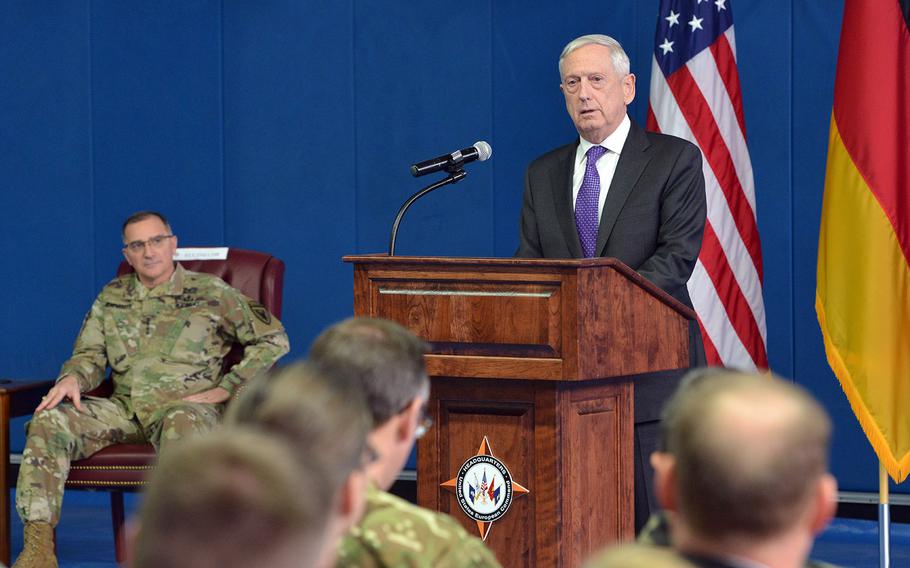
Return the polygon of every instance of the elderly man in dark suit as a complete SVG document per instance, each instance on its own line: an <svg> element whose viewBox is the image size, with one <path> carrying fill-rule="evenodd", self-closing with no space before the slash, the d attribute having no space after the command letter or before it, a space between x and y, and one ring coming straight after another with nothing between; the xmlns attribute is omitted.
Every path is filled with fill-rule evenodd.
<svg viewBox="0 0 910 568"><path fill-rule="evenodd" d="M630 73L630 61L619 42L605 35L586 35L569 42L559 58L559 72L567 110L581 137L534 160L527 169L517 257L576 258L607 256L619 259L684 304L693 307L686 287L701 248L706 216L705 186L700 149L690 143L675 137L645 131L628 117L626 108L635 97L635 76ZM656 506L651 470L646 457L657 448L659 407L679 378L679 371L640 377L636 382L636 409L635 446L637 455L635 493L636 526L640 528ZM689 326L690 366L695 367L706 364L698 322L692 321Z"/></svg>
<svg viewBox="0 0 910 568"><path fill-rule="evenodd" d="M625 109L635 96L635 76L631 74L629 58L617 41L605 35L586 35L573 40L565 48L558 62L566 106L581 138L536 158L527 169L520 229L519 257L574 258L609 256L620 260L691 308L692 304L686 286L700 251L706 216L706 206L701 154L695 145L672 136L646 132L629 118ZM694 321L690 332L694 365L704 362L703 347Z"/></svg>

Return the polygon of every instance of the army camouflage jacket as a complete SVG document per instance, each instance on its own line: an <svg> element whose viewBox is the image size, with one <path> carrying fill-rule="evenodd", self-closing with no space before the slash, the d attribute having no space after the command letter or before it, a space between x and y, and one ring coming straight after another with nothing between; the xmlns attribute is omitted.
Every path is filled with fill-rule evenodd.
<svg viewBox="0 0 910 568"><path fill-rule="evenodd" d="M659 511L651 515L635 541L640 544L661 547L671 547L669 520L667 514L663 511ZM806 559L805 568L838 568L837 566L821 561Z"/></svg>
<svg viewBox="0 0 910 568"><path fill-rule="evenodd" d="M264 371L289 350L289 342L281 322L260 305L215 276L185 270L179 263L170 281L149 290L139 282L135 274L124 275L107 284L96 299L86 317L76 341L72 357L62 367L60 377L71 375L76 377L83 392L96 388L104 378L106 367L111 366L114 385L113 397L134 413L144 426L159 419L171 404L187 396L220 386L232 394L242 384ZM244 345L244 358L222 375L222 362L234 342Z"/></svg>
<svg viewBox="0 0 910 568"><path fill-rule="evenodd" d="M372 486L367 491L366 508L362 521L346 535L338 546L337 567L410 567L475 568L500 566L494 555L479 538L472 536L454 519L447 515L419 507Z"/></svg>

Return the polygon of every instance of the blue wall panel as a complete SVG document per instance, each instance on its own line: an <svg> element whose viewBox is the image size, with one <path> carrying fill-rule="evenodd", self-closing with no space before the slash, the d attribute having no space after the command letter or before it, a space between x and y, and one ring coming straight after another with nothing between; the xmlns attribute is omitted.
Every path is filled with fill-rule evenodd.
<svg viewBox="0 0 910 568"><path fill-rule="evenodd" d="M485 139L493 145L493 160L469 166L469 177L416 203L403 222L398 244L400 254L509 256L515 251L524 168L536 155L576 137L558 88L556 61L565 42L583 33L610 32L627 47L637 79L637 95L629 114L642 123L646 113L657 2L563 2L492 0L455 5L441 0L419 3L371 0L226 2L210 0L148 2L99 0L79 2L4 2L0 15L0 206L4 214L0 253L10 266L0 281L2 334L19 340L0 344L1 374L50 377L65 357L88 304L120 259L118 232L123 217L138 208L158 208L169 214L183 245L228 245L272 251L288 262L284 320L292 336L293 356L301 356L319 329L351 312L351 269L339 261L344 253L385 251L393 214L406 197L432 180L411 178L409 164ZM806 0L734 0L739 65L765 263L765 294L771 367L814 391L836 418L833 467L844 489L871 490L875 488L875 460L825 360L814 311L815 257L842 0L821 7Z"/></svg>
<svg viewBox="0 0 910 568"><path fill-rule="evenodd" d="M48 6L34 1L5 5L0 12L0 214L0 256L3 260L0 315L0 363L0 376L27 377L55 377L62 361L56 354L68 352L96 290L92 272L93 224L91 183L90 88L88 2L67 2ZM24 442L24 417L11 423L11 450L20 452Z"/></svg>
<svg viewBox="0 0 910 568"><path fill-rule="evenodd" d="M292 341L292 357L303 356L311 339L327 324L352 313L351 269L340 262L341 255L356 252L356 223L352 30L352 3L299 2L292 0L270 3L267 10L259 3L225 2L224 25L224 65L225 199L226 244L269 251L286 261L284 320Z"/></svg>
<svg viewBox="0 0 910 568"><path fill-rule="evenodd" d="M491 142L495 157L497 144L492 137L490 43L490 2L463 3L455 9L445 0L421 3L419 9L407 4L379 0L358 2L355 9L354 64L355 77L358 247L363 252L387 251L389 231L397 209L412 193L443 176L436 174L415 180L409 173L410 164L472 145L477 139ZM396 253L418 255L491 256L492 225L492 172L488 163L468 166L468 176L459 183L436 191L414 204L401 224Z"/></svg>
<svg viewBox="0 0 910 568"><path fill-rule="evenodd" d="M183 246L220 242L223 238L222 148L220 2L214 1L125 2L110 0L93 2L91 13L92 75L92 114L97 286L112 278L120 257L119 224L130 213L140 209L157 209L168 215Z"/></svg>
<svg viewBox="0 0 910 568"><path fill-rule="evenodd" d="M793 377L792 291L792 227L793 217L791 176L793 171L791 133L794 120L790 106L790 91L793 80L791 39L792 31L789 25L761 26L756 23L780 18L781 6L775 3L733 3L740 80L742 86L747 135L756 189L756 206L764 260L764 285L769 363L772 369L786 377Z"/></svg>
<svg viewBox="0 0 910 568"><path fill-rule="evenodd" d="M0 376L37 376L56 375L62 361L53 354L69 351L96 289L92 274L92 254L94 226L92 211L89 94L88 3L70 2L48 6L43 3L21 2L4 6L0 13L0 196L1 227L0 232L0 257L3 261L0 315L0 337L5 338L0 347Z"/></svg>

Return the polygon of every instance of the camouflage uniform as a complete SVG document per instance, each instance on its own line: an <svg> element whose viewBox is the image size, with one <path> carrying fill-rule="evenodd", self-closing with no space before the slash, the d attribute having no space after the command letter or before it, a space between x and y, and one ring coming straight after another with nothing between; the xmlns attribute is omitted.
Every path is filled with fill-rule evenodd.
<svg viewBox="0 0 910 568"><path fill-rule="evenodd" d="M671 547L670 534L669 519L665 511L659 511L651 515L646 524L642 529L635 541L639 544L660 547ZM806 559L805 568L837 568L837 566L821 561Z"/></svg>
<svg viewBox="0 0 910 568"><path fill-rule="evenodd" d="M244 383L265 370L290 349L282 324L260 305L216 277L184 270L178 263L171 280L149 290L132 274L117 278L105 286L87 314L70 359L63 366L59 378L72 374L78 381L82 393L98 387L109 365L115 390L111 398L83 397L81 413L69 402L36 414L30 424L17 486L17 509L24 522L58 522L64 486L71 460L84 458L110 445L125 442L150 442L160 451L168 442L193 432L209 430L217 421L224 405L185 402L181 398L220 386L232 394ZM244 345L244 358L222 376L222 362L234 342Z"/></svg>
<svg viewBox="0 0 910 568"><path fill-rule="evenodd" d="M362 519L342 540L338 547L337 567L500 567L494 555L479 538L469 535L456 520L446 515L418 507L404 500L371 486L367 491L366 510Z"/></svg>

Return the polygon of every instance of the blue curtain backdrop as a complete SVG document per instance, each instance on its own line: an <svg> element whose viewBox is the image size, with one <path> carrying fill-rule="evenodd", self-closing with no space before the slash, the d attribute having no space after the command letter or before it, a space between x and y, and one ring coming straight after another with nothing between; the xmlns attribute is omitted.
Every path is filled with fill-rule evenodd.
<svg viewBox="0 0 910 568"><path fill-rule="evenodd" d="M287 261L284 320L299 358L320 328L351 313L351 269L339 260L343 254L385 251L391 219L401 202L422 185L408 174L408 164L485 139L493 146L493 159L471 167L468 178L417 203L403 222L398 242L399 254L510 256L515 248L524 167L535 156L575 137L558 88L557 57L566 41L584 33L609 33L624 43L639 81L631 116L644 123L658 2L499 0L453 3L445 1L175 0L153 2L113 0L1 0L0 7L0 255L4 267L0 285L0 376L54 377L96 292L113 274L120 256L119 225L135 209L156 208L168 214L183 246L222 245L268 250ZM769 352L772 369L812 389L836 419L833 468L845 490L875 490L876 462L826 362L813 308L817 237L842 1L733 0L748 139L755 173L759 221L764 253Z"/></svg>

